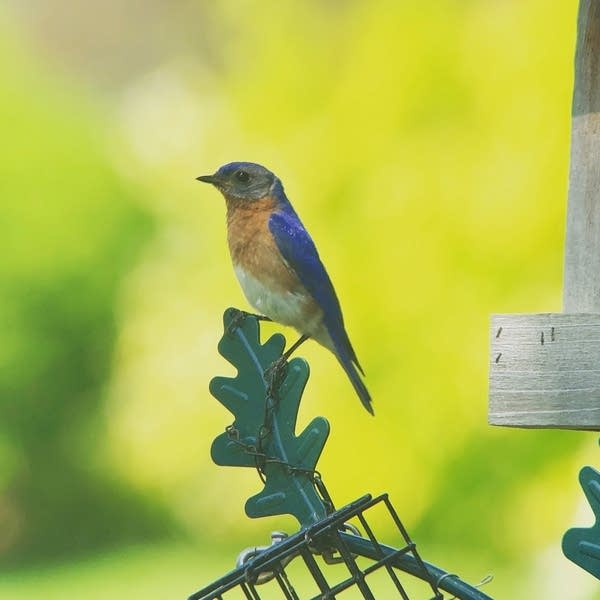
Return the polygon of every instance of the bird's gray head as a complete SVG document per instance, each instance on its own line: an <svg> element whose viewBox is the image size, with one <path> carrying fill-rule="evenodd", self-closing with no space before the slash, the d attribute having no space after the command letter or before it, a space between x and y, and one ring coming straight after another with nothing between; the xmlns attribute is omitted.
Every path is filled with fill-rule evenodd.
<svg viewBox="0 0 600 600"><path fill-rule="evenodd" d="M256 163L244 162L233 162L220 167L213 175L199 176L197 180L211 184L218 188L227 199L231 199L252 201L260 199L270 194L277 180L276 176L266 168Z"/></svg>

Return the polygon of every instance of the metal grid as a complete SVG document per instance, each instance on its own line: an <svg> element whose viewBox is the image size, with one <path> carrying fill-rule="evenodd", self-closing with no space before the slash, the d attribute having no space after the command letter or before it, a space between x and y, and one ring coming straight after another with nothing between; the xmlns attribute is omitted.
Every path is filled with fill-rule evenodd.
<svg viewBox="0 0 600 600"><path fill-rule="evenodd" d="M243 566L231 572L212 584L190 596L189 600L225 600L233 597L228 592L238 592L237 598L260 600L260 582L269 579L275 581L281 593L280 597L291 600L301 600L295 590L292 578L286 568L292 559L299 556L320 592L311 600L330 600L353 586L366 600L376 600L367 577L377 571L385 572L397 593L395 597L410 600L408 593L399 578L399 569L392 566L403 558L409 559L412 566L412 575L426 581L434 600L441 600L443 597L432 574L426 567L388 498L386 493L374 499L368 495L334 512L318 523L295 534L267 548ZM364 513L377 505L384 506L405 544L400 548L391 550L378 541ZM348 535L346 523L353 518L357 519L366 535L364 542L370 541L372 559L366 567L357 561L356 548L352 543L353 535ZM338 583L331 585L319 563L315 558L315 554L322 555L326 563L339 562L346 566L348 576Z"/></svg>

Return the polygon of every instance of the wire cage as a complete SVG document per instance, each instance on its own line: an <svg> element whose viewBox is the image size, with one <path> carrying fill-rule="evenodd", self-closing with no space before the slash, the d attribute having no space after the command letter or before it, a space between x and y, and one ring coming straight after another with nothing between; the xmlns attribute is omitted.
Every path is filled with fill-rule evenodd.
<svg viewBox="0 0 600 600"><path fill-rule="evenodd" d="M188 600L216 600L284 598L291 600L350 598L393 598L429 600L441 600L445 598L471 598L475 600L492 600L489 596L453 575L423 561L391 503L386 493L375 498L367 495L334 512L320 522L291 536L274 532L272 545L264 548L251 548L241 554L238 567L217 581L191 595ZM366 513L379 506L384 508L402 542L400 547L391 547L378 540ZM340 564L342 569L325 567ZM417 592L415 580L421 581ZM270 582L271 588L264 586Z"/></svg>

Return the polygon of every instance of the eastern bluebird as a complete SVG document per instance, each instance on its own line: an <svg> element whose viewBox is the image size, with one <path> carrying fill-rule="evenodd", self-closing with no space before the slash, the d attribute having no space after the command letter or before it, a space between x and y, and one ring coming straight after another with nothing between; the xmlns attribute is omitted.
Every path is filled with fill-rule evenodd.
<svg viewBox="0 0 600 600"><path fill-rule="evenodd" d="M258 164L245 162L234 162L222 166L213 175L201 176L196 179L216 186L226 199L228 242L234 269L247 300L261 314L274 321L294 327L302 336L284 355L284 359L307 338L312 338L333 352L346 373L365 408L374 415L370 395L358 372L364 375L345 329L341 308L332 283L321 261L314 243L285 194L281 181L270 171Z"/></svg>

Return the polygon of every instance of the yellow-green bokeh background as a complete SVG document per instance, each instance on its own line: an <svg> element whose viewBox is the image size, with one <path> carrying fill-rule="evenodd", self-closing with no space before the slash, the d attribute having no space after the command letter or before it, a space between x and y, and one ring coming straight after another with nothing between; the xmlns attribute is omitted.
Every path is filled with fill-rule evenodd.
<svg viewBox="0 0 600 600"><path fill-rule="evenodd" d="M338 291L350 333L375 401L376 419L366 416L334 358L314 343L301 348L312 370L300 417L301 424L319 413L329 418L333 430L319 467L338 505L366 493L387 491L426 558L475 582L493 572L487 591L497 598L600 599L592 578L562 558L559 539L568 527L590 521L577 480L579 466L599 461L595 435L581 433L502 430L487 427L487 342L489 313L559 311L560 303L576 2L530 0L429 2L316 0L120 3L12 2L0 9L1 143L0 299L0 558L0 597L15 600L33 596L143 599L181 597L228 569L238 548L263 543L273 528L294 529L291 519L251 521L243 515L244 500L260 488L256 473L214 467L209 458L210 443L232 418L207 392L209 378L232 370L216 352L224 307L246 307L226 255L223 199L193 179L231 160L253 160L274 169L314 238Z"/></svg>

